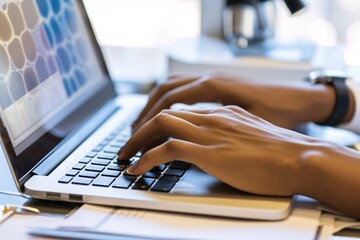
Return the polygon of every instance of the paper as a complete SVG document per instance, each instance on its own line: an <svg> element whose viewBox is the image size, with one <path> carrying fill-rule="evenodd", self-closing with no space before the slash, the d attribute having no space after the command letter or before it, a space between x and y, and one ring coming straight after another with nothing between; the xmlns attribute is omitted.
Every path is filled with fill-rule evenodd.
<svg viewBox="0 0 360 240"><path fill-rule="evenodd" d="M302 214L307 213L297 210L287 220L275 222L249 221L206 217L185 215L183 214L175 214L147 211L137 211L124 209L120 209L97 230L104 232L127 234L129 235L137 233L141 236L147 237L175 239L179 238L184 239L232 239L236 236L246 239L314 239L318 224L318 220L310 218L303 217Z"/></svg>
<svg viewBox="0 0 360 240"><path fill-rule="evenodd" d="M40 227L49 227L53 228L61 225L65 223L65 219L61 218L53 218L40 215L29 215L13 214L12 216L0 225L0 239L39 239L44 240L44 238L37 238L29 236L28 233L30 229Z"/></svg>
<svg viewBox="0 0 360 240"><path fill-rule="evenodd" d="M15 212L11 210L11 211L4 213L2 210L0 213L0 225L11 217L14 213Z"/></svg>
<svg viewBox="0 0 360 240"><path fill-rule="evenodd" d="M306 205L296 207L290 217L282 221L255 221L213 217L152 211L128 209L123 208L119 209L86 205L79 209L74 215L69 218L64 226L68 229L83 229L87 226L89 231L126 235L148 238L173 239L234 239L234 236L245 239L289 239L298 240L315 239L321 211Z"/></svg>
<svg viewBox="0 0 360 240"><path fill-rule="evenodd" d="M327 213L323 213L321 216L320 221L320 228L318 238L317 240L325 240L332 239L333 235L338 232L344 229L348 228L360 230L360 222L356 221L356 220L339 216L332 214Z"/></svg>
<svg viewBox="0 0 360 240"><path fill-rule="evenodd" d="M5 222L0 227L0 239L41 239L29 235L30 231L38 228L59 230L63 233L74 234L82 233L115 234L115 236L127 236L161 239L239 239L265 239L269 240L274 239L311 240L315 239L317 235L321 211L317 209L315 203L310 201L296 202L293 213L286 219L282 221L260 221L244 220L173 213L131 209L104 207L84 204L83 206L67 219L51 218L46 216L22 215L16 214Z"/></svg>
<svg viewBox="0 0 360 240"><path fill-rule="evenodd" d="M93 205L85 204L68 218L61 226L65 228L70 227L68 228L78 227L92 229L98 229L99 226L105 221L112 216L112 214L117 210L114 208L108 207L104 207Z"/></svg>
<svg viewBox="0 0 360 240"><path fill-rule="evenodd" d="M319 226L320 224L319 232L317 240L328 240L332 238L333 234L334 227L335 221L334 215L325 213L321 215L320 222Z"/></svg>
<svg viewBox="0 0 360 240"><path fill-rule="evenodd" d="M344 216L343 214L339 212L324 205L320 204L318 208L324 212L321 219L321 223L328 221L323 219L328 219L332 218L333 224L331 225L332 233L333 234L338 232L346 228L354 229L356 230L360 230L360 222L355 219Z"/></svg>
<svg viewBox="0 0 360 240"><path fill-rule="evenodd" d="M336 233L346 228L348 228L356 230L360 230L360 222L353 220L348 221L344 220L338 220L338 218L335 222L333 233Z"/></svg>

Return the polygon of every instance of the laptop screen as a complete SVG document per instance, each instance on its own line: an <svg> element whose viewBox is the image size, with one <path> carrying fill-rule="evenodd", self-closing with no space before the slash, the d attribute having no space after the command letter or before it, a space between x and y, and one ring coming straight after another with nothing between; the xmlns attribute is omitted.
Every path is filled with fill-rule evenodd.
<svg viewBox="0 0 360 240"><path fill-rule="evenodd" d="M76 123L71 124L72 128L59 128L58 125L69 125L64 123L71 114L85 104L91 104L91 99L105 89L109 83L109 79L92 32L81 1L75 0L0 0L0 113L2 128L2 141L15 172L18 179L28 172L35 165L75 127L84 119L78 119ZM32 157L25 156L25 152L32 155ZM37 153L30 153L30 148ZM46 144L40 143L48 140Z"/></svg>

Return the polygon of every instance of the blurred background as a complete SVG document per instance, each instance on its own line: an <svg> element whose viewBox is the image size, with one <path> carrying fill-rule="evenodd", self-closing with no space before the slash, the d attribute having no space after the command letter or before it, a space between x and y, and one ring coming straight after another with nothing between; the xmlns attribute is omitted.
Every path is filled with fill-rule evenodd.
<svg viewBox="0 0 360 240"><path fill-rule="evenodd" d="M166 75L166 58L167 50L175 40L182 38L197 38L201 33L201 0L105 0L100 1L84 0L85 4L99 40L104 49L105 54L108 59L116 59L116 64L112 63L111 72L115 81L134 82L139 82L145 85L150 84ZM320 46L342 46L344 50L344 60L347 65L360 65L360 0L319 0L305 1L307 6L305 10L295 16L291 16L289 12L283 5L283 1L275 0L277 7L277 22L275 39L287 41L293 40L310 41ZM207 1L203 0L204 5Z"/></svg>

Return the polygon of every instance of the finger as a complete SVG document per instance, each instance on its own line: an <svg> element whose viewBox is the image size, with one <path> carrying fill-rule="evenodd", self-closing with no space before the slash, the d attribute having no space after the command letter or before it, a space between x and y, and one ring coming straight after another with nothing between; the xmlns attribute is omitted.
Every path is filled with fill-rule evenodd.
<svg viewBox="0 0 360 240"><path fill-rule="evenodd" d="M170 75L167 80L168 81L179 81L187 79L198 79L201 77L198 75Z"/></svg>
<svg viewBox="0 0 360 240"><path fill-rule="evenodd" d="M167 81L175 80L180 77L182 76L180 75L171 75L167 77Z"/></svg>
<svg viewBox="0 0 360 240"><path fill-rule="evenodd" d="M197 77L180 77L175 80L163 84L157 87L154 90L153 89L149 95L149 99L146 105L140 114L138 118L133 124L135 126L139 120L140 121L143 117L143 116L147 114L147 113L158 100L167 92L175 88L185 85L198 79Z"/></svg>
<svg viewBox="0 0 360 240"><path fill-rule="evenodd" d="M214 108L199 109L195 109L189 110L189 112L200 115L210 114L215 112L222 107L216 107Z"/></svg>
<svg viewBox="0 0 360 240"><path fill-rule="evenodd" d="M240 107L233 105L228 105L230 106L216 107L207 109L193 110L189 110L190 113L196 114L199 116L203 115L216 114L218 115L222 113L222 115L223 117L228 116L228 117L232 116L232 118L234 118L254 116L246 110ZM230 116L229 114L230 112Z"/></svg>
<svg viewBox="0 0 360 240"><path fill-rule="evenodd" d="M222 107L216 107L212 108L203 109L175 110L162 110L162 111L170 114L184 119L196 125L201 125L204 120L203 117L210 114L217 113L222 109L224 108Z"/></svg>
<svg viewBox="0 0 360 240"><path fill-rule="evenodd" d="M230 105L223 108L224 111L227 111L231 114L226 114L228 118L230 118L234 120L234 121L241 122L242 125L243 123L243 126L256 126L259 128L263 129L268 128L269 124L267 121L259 117L240 107L232 105ZM273 125L269 127L273 128Z"/></svg>
<svg viewBox="0 0 360 240"><path fill-rule="evenodd" d="M241 121L242 123L251 124L255 122L259 122L256 116L255 116L243 109L239 107L235 106L227 106L225 107L217 107L209 109L195 110L186 111L186 113L181 113L181 111L178 113L171 112L170 114L180 117L200 127L206 125L213 123L217 123L219 118L223 121L226 119L231 119L237 122Z"/></svg>
<svg viewBox="0 0 360 240"><path fill-rule="evenodd" d="M199 140L200 130L197 126L180 118L164 113L160 113L136 131L133 135L119 152L119 160L126 159L131 157L143 148L150 144L152 142L161 137L167 137L194 142L196 142Z"/></svg>
<svg viewBox="0 0 360 240"><path fill-rule="evenodd" d="M197 126L202 126L204 121L203 114L199 114L191 111L189 110L162 110L162 112L173 116L179 118L180 118Z"/></svg>
<svg viewBox="0 0 360 240"><path fill-rule="evenodd" d="M230 111L233 113L235 113L235 119L240 119L238 118L245 120L245 119L249 121L250 122L261 122L265 121L265 120L255 115L250 112L249 111L237 106L231 105L230 106L226 106L225 109Z"/></svg>
<svg viewBox="0 0 360 240"><path fill-rule="evenodd" d="M216 95L211 92L207 91L206 86L196 81L189 83L180 87L174 89L170 91L165 94L148 110L146 114L144 114L140 121L139 121L133 126L135 131L143 124L160 112L161 110L170 108L171 105L175 103L181 103L192 104L198 102L205 101L203 102L212 101L216 99Z"/></svg>
<svg viewBox="0 0 360 240"><path fill-rule="evenodd" d="M225 106L225 109L232 111L239 114L248 114L248 111L238 106L232 105L227 105L229 106Z"/></svg>
<svg viewBox="0 0 360 240"><path fill-rule="evenodd" d="M149 144L142 149L141 150L142 154L143 154L152 149L164 143L170 139L167 137L160 137Z"/></svg>
<svg viewBox="0 0 360 240"><path fill-rule="evenodd" d="M127 173L134 175L140 175L146 173L154 167L178 159L197 165L200 158L201 152L203 151L203 147L197 144L185 141L172 139L161 145L150 150L143 155L140 160L136 162L127 169Z"/></svg>

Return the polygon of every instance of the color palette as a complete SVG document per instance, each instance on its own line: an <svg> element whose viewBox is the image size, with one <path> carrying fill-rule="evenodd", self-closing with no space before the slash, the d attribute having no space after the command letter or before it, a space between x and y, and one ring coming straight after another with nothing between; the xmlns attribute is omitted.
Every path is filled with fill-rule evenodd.
<svg viewBox="0 0 360 240"><path fill-rule="evenodd" d="M100 69L92 66L97 63L87 52L91 47L86 34L82 31L83 27L76 11L76 0L13 0L13 1L0 1L0 105L2 112L10 126L11 135L16 139L34 125L81 91L89 83L101 78Z"/></svg>

